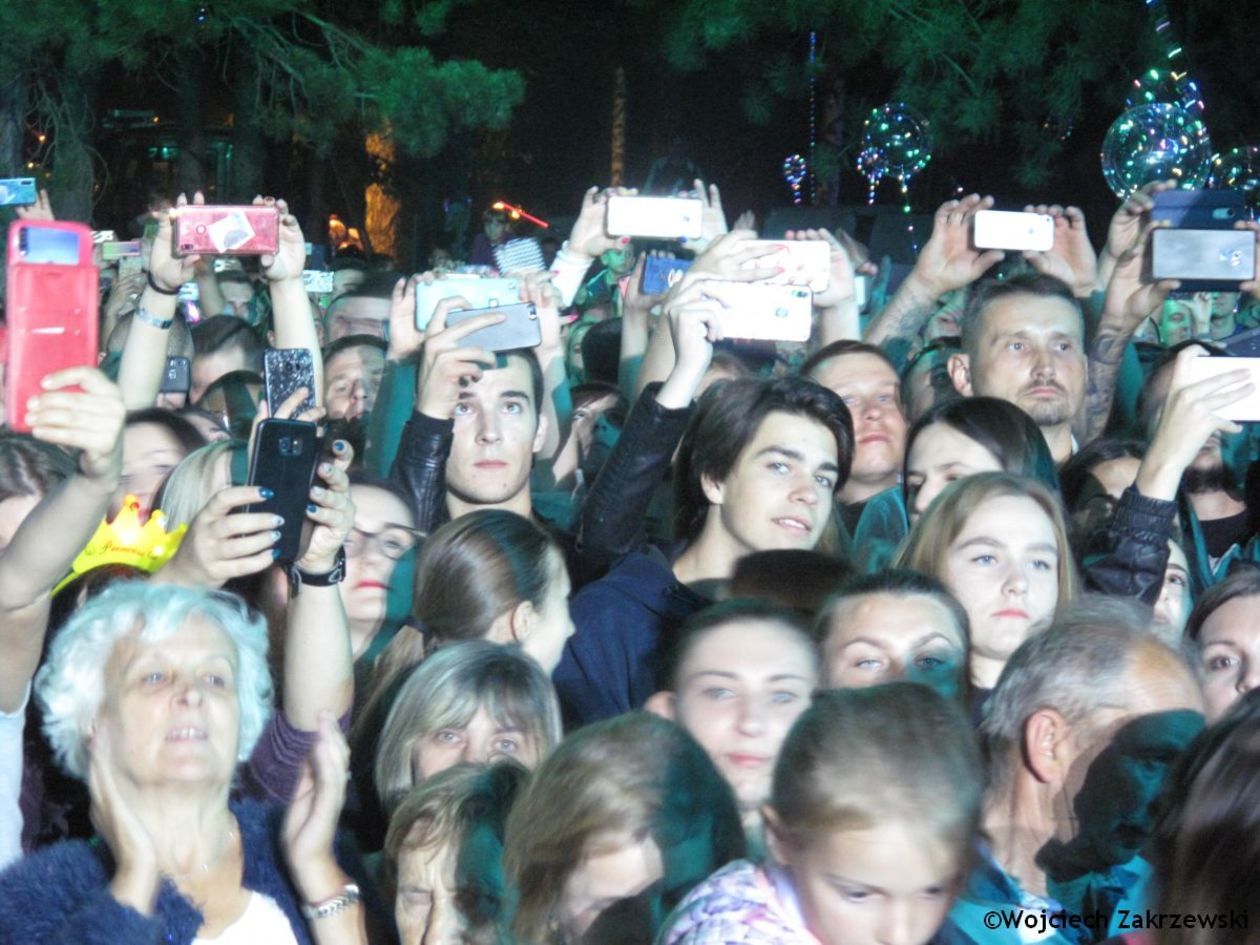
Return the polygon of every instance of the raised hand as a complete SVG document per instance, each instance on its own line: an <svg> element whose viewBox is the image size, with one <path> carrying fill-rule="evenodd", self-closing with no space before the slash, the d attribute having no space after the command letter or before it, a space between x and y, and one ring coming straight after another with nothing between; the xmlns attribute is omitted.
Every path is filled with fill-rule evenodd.
<svg viewBox="0 0 1260 945"><path fill-rule="evenodd" d="M253 206L274 206L280 214L277 254L264 254L259 258L264 276L271 282L301 279L306 260L305 239L296 216L290 213L286 200L269 197L255 196Z"/></svg>
<svg viewBox="0 0 1260 945"><path fill-rule="evenodd" d="M609 237L605 231L605 214L608 195L636 195L638 190L622 188L612 188L602 191L597 187L591 187L585 192L580 210L567 242L567 248L570 252L593 259L607 251L622 248L631 241L628 237Z"/></svg>
<svg viewBox="0 0 1260 945"><path fill-rule="evenodd" d="M460 346L462 339L473 332L502 322L503 314L490 313L467 319L449 328L445 327L447 316L452 311L472 308L471 302L461 296L439 300L425 333L424 351L418 382L416 408L420 413L435 419L452 419L462 388L481 379L483 372L495 363L494 355L484 349Z"/></svg>
<svg viewBox="0 0 1260 945"><path fill-rule="evenodd" d="M197 255L178 257L173 255L173 232L174 210L158 216L158 230L150 251L149 268L150 277L157 286L169 294L178 290L181 285L194 279L197 265L201 258ZM195 192L192 205L205 205L204 195L200 192ZM185 207L189 203L185 194L180 194L176 202L176 207Z"/></svg>
<svg viewBox="0 0 1260 945"><path fill-rule="evenodd" d="M88 784L91 801L90 816L96 830L108 847L116 864L116 870L110 884L111 893L117 901L149 916L153 912L160 879L157 849L153 838L139 816L135 800L120 780L111 737L107 727L101 726L92 733L88 744L89 758Z"/></svg>
<svg viewBox="0 0 1260 945"><path fill-rule="evenodd" d="M707 185L697 178L694 182L695 194L702 202L702 234L698 245L701 250L718 237L728 232L728 226L721 200L719 188L714 184Z"/></svg>
<svg viewBox="0 0 1260 945"><path fill-rule="evenodd" d="M416 328L416 286L427 277L431 283L433 276L432 272L421 275L415 275L408 279L399 279L392 292L389 319L389 338L387 356L390 361L406 361L416 355L424 343L424 334Z"/></svg>
<svg viewBox="0 0 1260 945"><path fill-rule="evenodd" d="M36 439L71 450L79 450L78 467L82 476L111 491L116 487L122 468L122 433L126 412L120 389L94 367L74 367L48 375L40 381L43 392L28 400L25 420ZM80 387L79 391L66 390L73 386Z"/></svg>
<svg viewBox="0 0 1260 945"><path fill-rule="evenodd" d="M690 269L684 275L679 285L707 279L750 282L769 279L779 275L781 271L778 267L744 268L745 263L777 253L773 247L749 245L756 235L748 230L733 230L715 239L701 255L697 256Z"/></svg>
<svg viewBox="0 0 1260 945"><path fill-rule="evenodd" d="M1148 281L1144 276L1142 260L1144 248L1151 232L1163 224L1153 223L1143 228L1141 238L1116 259L1107 285L1103 311L1103 320L1118 321L1129 332L1134 331L1146 317L1154 312L1163 304L1169 293L1179 287L1180 283L1175 280Z"/></svg>
<svg viewBox="0 0 1260 945"><path fill-rule="evenodd" d="M980 251L971 246L972 220L977 212L992 208L994 201L992 197L972 194L960 199L950 200L941 205L935 214L931 236L919 254L912 275L918 281L936 298L951 290L961 288L980 278L993 265L1005 258L1005 254L999 250Z"/></svg>
<svg viewBox="0 0 1260 945"><path fill-rule="evenodd" d="M334 858L333 841L338 819L344 804L350 752L346 741L331 713L320 712L318 740L303 768L299 785L284 818L282 836L285 857L293 880L304 900L309 903L324 901L336 895L345 883L345 876Z"/></svg>
<svg viewBox="0 0 1260 945"><path fill-rule="evenodd" d="M261 502L270 496L269 491L255 486L228 487L215 494L194 519L174 556L155 576L163 581L216 588L232 579L260 572L274 564L278 549L273 548L280 537L279 529L284 523L281 517L272 513L234 512L240 507Z"/></svg>
<svg viewBox="0 0 1260 945"><path fill-rule="evenodd" d="M55 220L48 192L40 188L37 194L36 202L28 206L20 206L16 208L16 214L19 219L26 220L51 221Z"/></svg>
<svg viewBox="0 0 1260 945"><path fill-rule="evenodd" d="M324 485L312 485L307 508L307 519L314 524L303 554L296 563L304 571L314 574L326 573L334 567L338 550L343 546L354 524L355 509L351 496L347 471L354 458L353 448L344 440L338 440L333 444L334 460L321 462L315 473Z"/></svg>
<svg viewBox="0 0 1260 945"><path fill-rule="evenodd" d="M1025 252L1025 257L1033 268L1039 272L1059 278L1071 286L1076 297L1085 297L1095 290L1098 277L1098 260L1088 235L1085 216L1079 208L1071 206L1065 208L1058 205L1025 206L1024 211L1052 216L1054 223L1054 241L1050 250L1043 252Z"/></svg>

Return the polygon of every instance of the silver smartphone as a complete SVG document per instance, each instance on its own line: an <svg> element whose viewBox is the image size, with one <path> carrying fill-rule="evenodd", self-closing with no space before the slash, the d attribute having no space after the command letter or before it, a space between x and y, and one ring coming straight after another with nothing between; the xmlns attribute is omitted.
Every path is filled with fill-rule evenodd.
<svg viewBox="0 0 1260 945"><path fill-rule="evenodd" d="M995 249L1015 251L1045 252L1052 248L1054 240L1054 219L1050 215L1027 212L1017 212L986 210L977 212L973 219L973 244L976 249Z"/></svg>

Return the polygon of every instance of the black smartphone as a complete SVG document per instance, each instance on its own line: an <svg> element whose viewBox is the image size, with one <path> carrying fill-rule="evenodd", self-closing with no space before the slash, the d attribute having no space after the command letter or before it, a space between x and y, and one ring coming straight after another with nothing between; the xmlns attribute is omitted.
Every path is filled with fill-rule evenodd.
<svg viewBox="0 0 1260 945"><path fill-rule="evenodd" d="M541 330L536 308L532 303L519 303L479 309L458 310L449 313L445 322L448 328L470 318L486 314L499 314L504 316L504 322L473 332L462 339L459 345L467 347L477 347L496 352L535 347L541 344Z"/></svg>
<svg viewBox="0 0 1260 945"><path fill-rule="evenodd" d="M300 387L305 387L308 393L298 409L298 415L315 406L313 359L310 350L303 348L287 349L269 349L264 352L264 389L269 411L273 413Z"/></svg>
<svg viewBox="0 0 1260 945"><path fill-rule="evenodd" d="M1176 189L1152 194L1153 207L1150 213L1151 220L1166 222L1175 228L1198 229L1231 229L1236 221L1252 219L1246 205L1246 194L1240 191L1224 190L1188 190Z"/></svg>
<svg viewBox="0 0 1260 945"><path fill-rule="evenodd" d="M266 419L258 425L249 467L247 485L270 489L272 498L245 508L246 512L266 512L282 516L281 537L275 546L279 551L278 560L287 564L296 560L300 553L302 531L309 494L321 453L322 440L314 423L294 420Z"/></svg>
<svg viewBox="0 0 1260 945"><path fill-rule="evenodd" d="M1150 275L1154 279L1175 279L1181 282L1180 291L1236 291L1239 282L1253 280L1256 275L1256 236L1251 230L1217 229L1156 229L1151 233L1149 252Z"/></svg>
<svg viewBox="0 0 1260 945"><path fill-rule="evenodd" d="M168 357L159 393L189 393L191 387L190 360L185 357Z"/></svg>

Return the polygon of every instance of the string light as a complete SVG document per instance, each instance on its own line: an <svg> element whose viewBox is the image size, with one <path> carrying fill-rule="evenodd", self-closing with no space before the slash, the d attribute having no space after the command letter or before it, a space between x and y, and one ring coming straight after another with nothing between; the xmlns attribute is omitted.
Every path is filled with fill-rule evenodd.
<svg viewBox="0 0 1260 945"><path fill-rule="evenodd" d="M794 204L802 204L802 187L809 173L807 160L801 154L793 154L784 159L782 173L792 192Z"/></svg>

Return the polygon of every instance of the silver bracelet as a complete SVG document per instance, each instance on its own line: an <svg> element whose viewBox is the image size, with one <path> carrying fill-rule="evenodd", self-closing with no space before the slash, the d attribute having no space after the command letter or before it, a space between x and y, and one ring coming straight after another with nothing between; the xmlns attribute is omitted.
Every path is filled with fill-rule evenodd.
<svg viewBox="0 0 1260 945"><path fill-rule="evenodd" d="M301 910L304 917L309 920L317 920L331 917L360 902L361 896L359 887L353 883L347 883L339 894L316 904L302 904Z"/></svg>
<svg viewBox="0 0 1260 945"><path fill-rule="evenodd" d="M153 327L160 330L167 330L173 325L173 317L162 319L147 311L142 305L138 305L134 312L135 317L140 321Z"/></svg>

